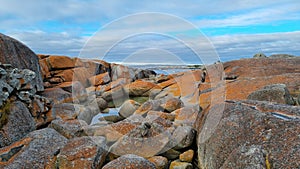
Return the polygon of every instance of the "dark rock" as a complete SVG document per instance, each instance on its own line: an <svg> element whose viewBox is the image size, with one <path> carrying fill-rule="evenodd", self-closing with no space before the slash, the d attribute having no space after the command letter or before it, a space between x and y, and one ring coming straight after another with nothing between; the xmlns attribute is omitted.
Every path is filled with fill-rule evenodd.
<svg viewBox="0 0 300 169"><path fill-rule="evenodd" d="M258 53L254 55L253 58L266 58L267 56L265 54L261 53Z"/></svg>
<svg viewBox="0 0 300 169"><path fill-rule="evenodd" d="M7 110L0 110L1 111L1 116L8 116L6 120L1 121L0 140L0 147L8 146L12 143L21 139L27 134L32 131L35 130L35 123L34 119L31 115L25 104L19 101L15 101L17 102L7 102L5 106ZM2 120L5 117L1 117Z"/></svg>
<svg viewBox="0 0 300 169"><path fill-rule="evenodd" d="M285 84L272 84L274 85L269 85L262 88L252 93L248 96L248 99L253 100L263 101L267 101L284 104L294 105L295 103L292 96L290 94Z"/></svg>
<svg viewBox="0 0 300 169"><path fill-rule="evenodd" d="M107 153L107 148L105 142L105 138L103 137L91 137L83 136L85 137L76 138L69 140L67 144L61 149L59 154L57 157L57 167L61 169L67 169L72 168L83 169L85 168L90 169L94 169L101 168L105 160Z"/></svg>
<svg viewBox="0 0 300 169"><path fill-rule="evenodd" d="M61 135L53 129L49 128L46 128L41 130L37 130L30 133L23 139L15 143L10 146L0 149L1 162L0 163L0 168L10 169L25 168L55 168L55 157L61 148L67 143L67 139ZM6 158L2 157L6 156Z"/></svg>
<svg viewBox="0 0 300 169"><path fill-rule="evenodd" d="M0 33L0 62L10 64L14 67L21 69L29 69L36 73L36 77L31 81L31 85L38 91L43 91L44 89L43 84L43 80L41 74L41 69L39 65L39 61L37 55L36 55L27 47L23 44L16 40Z"/></svg>
<svg viewBox="0 0 300 169"><path fill-rule="evenodd" d="M156 169L155 165L146 159L142 157L136 155L130 154L126 154L128 155L124 155L110 162L103 167L103 169L118 169L122 168L135 169Z"/></svg>

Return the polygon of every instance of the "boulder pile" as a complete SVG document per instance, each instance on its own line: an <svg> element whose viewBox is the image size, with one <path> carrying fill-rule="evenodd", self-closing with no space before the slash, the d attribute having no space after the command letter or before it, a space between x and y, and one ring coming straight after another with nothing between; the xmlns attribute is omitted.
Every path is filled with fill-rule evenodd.
<svg viewBox="0 0 300 169"><path fill-rule="evenodd" d="M258 54L255 58L212 64L203 68L169 75L157 74L150 70L143 70L98 60L88 60L64 56L44 55L35 55L29 48L0 33L0 61L0 88L2 92L0 99L0 168L10 169L21 168L111 168L153 169L232 168L296 168L300 166L300 122L300 57L264 57ZM9 63L5 57L14 55L20 63L27 63L24 51L34 58L30 63L37 67L23 67Z"/></svg>

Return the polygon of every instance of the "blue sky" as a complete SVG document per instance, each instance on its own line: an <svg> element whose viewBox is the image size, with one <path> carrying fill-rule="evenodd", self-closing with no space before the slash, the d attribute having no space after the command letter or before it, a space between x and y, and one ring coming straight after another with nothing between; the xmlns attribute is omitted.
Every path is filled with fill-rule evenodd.
<svg viewBox="0 0 300 169"><path fill-rule="evenodd" d="M114 62L119 62L127 58L133 57L130 61L154 58L150 62L158 62L163 60L161 54L167 62L178 56L184 62L192 63L197 62L192 59L193 53L185 44L191 44L196 43L194 36L198 36L198 40L207 36L206 44L197 44L202 51L208 51L213 48L222 61L251 57L256 53L261 52L267 55L278 53L285 53L300 56L300 0L239 0L235 1L229 0L212 0L162 1L154 0L150 1L114 0L109 1L99 0L53 0L49 1L29 0L25 2L18 0L0 0L0 32L16 38L26 44L36 53L53 54L84 57L89 58L100 58ZM124 40L109 51L103 49L109 49L115 40L129 32L134 33L130 30L135 30L140 34ZM90 55L82 50L88 50L86 46L92 46L96 48L95 43L101 49ZM150 12L160 13L161 15L141 15L141 17L129 17L136 14ZM156 30L157 35L141 34L142 30ZM179 24L183 20L190 23L195 27L183 26ZM173 33L186 35L180 39L176 36L165 36ZM169 15L173 17L172 22L166 21L164 15ZM208 55L208 53L202 53L200 57ZM106 28L114 25L108 32ZM121 23L115 23L122 17ZM173 18L177 16L179 21ZM200 31L204 36L198 34ZM176 43L180 41L184 43Z"/></svg>

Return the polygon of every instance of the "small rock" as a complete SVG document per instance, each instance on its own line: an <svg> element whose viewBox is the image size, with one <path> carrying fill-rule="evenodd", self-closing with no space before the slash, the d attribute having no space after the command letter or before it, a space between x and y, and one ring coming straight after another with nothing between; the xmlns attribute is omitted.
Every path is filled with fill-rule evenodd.
<svg viewBox="0 0 300 169"><path fill-rule="evenodd" d="M100 110L103 110L107 108L108 106L108 105L107 101L100 97L101 98L96 98L96 101L98 106Z"/></svg>
<svg viewBox="0 0 300 169"><path fill-rule="evenodd" d="M265 54L261 53L258 53L254 55L253 58L266 58L267 56Z"/></svg>
<svg viewBox="0 0 300 169"><path fill-rule="evenodd" d="M140 105L139 103L133 100L128 100L124 102L120 108L119 113L122 117L126 118L133 114L139 107Z"/></svg>
<svg viewBox="0 0 300 169"><path fill-rule="evenodd" d="M166 151L161 155L167 158L169 160L173 160L178 159L178 158L180 154L180 152L176 150L172 149L170 149Z"/></svg>
<svg viewBox="0 0 300 169"><path fill-rule="evenodd" d="M81 120L68 120L64 121L61 119L56 119L51 122L50 127L51 127L57 131L62 135L69 139L71 139L69 138L79 137L83 135L83 132L82 128L83 126L87 126L87 123L85 121Z"/></svg>
<svg viewBox="0 0 300 169"><path fill-rule="evenodd" d="M172 162L171 163L169 169L193 169L193 165L189 163L186 162L174 161Z"/></svg>
<svg viewBox="0 0 300 169"><path fill-rule="evenodd" d="M180 154L179 159L181 160L179 161L186 162L190 162L188 163L192 162L194 155L194 151L193 150L190 150L186 151L184 153Z"/></svg>
<svg viewBox="0 0 300 169"><path fill-rule="evenodd" d="M184 106L182 105L184 105L182 101L178 98L170 97L172 98L169 98L165 101L166 102L160 105L164 110L166 110L167 112L171 112L182 107Z"/></svg>
<svg viewBox="0 0 300 169"><path fill-rule="evenodd" d="M166 157L160 156L152 156L154 157L150 157L148 160L154 164L156 168L157 169L166 169L168 166L168 159Z"/></svg>
<svg viewBox="0 0 300 169"><path fill-rule="evenodd" d="M103 167L102 169L118 169L122 168L133 169L156 169L155 165L146 159L142 157L136 155L130 154L126 154L110 162L104 166Z"/></svg>
<svg viewBox="0 0 300 169"><path fill-rule="evenodd" d="M88 79L91 85L93 86L97 86L109 83L111 80L108 72L104 73L103 73L92 77Z"/></svg>

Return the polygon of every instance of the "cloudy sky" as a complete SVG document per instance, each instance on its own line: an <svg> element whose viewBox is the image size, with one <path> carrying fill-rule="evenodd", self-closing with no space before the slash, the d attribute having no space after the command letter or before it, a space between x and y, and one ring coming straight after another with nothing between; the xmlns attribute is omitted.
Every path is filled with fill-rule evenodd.
<svg viewBox="0 0 300 169"><path fill-rule="evenodd" d="M268 55L279 53L285 53L300 56L300 0L294 0L211 0L163 1L153 0L149 1L141 0L137 1L131 0L112 0L108 1L100 0L53 0L49 1L31 0L0 0L0 32L13 37L21 41L31 48L36 53L65 55L77 57L105 59L109 61L118 62L126 60L130 62L171 63L176 60L191 64L201 62L215 61L219 59L223 61L251 57L256 53L264 53Z"/></svg>

